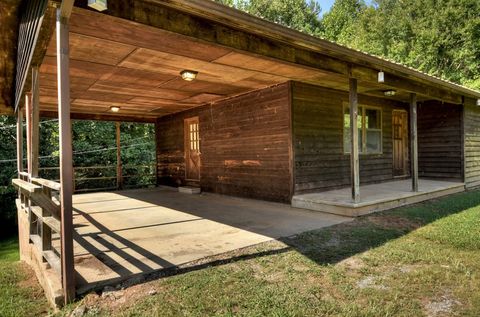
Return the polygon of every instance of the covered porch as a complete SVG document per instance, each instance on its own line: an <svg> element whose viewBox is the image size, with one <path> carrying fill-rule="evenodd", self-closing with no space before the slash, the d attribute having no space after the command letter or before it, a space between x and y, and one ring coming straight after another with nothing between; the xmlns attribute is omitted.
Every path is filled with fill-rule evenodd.
<svg viewBox="0 0 480 317"><path fill-rule="evenodd" d="M357 201L352 200L351 188L345 188L316 193L296 195L292 198L292 207L302 208L346 216L357 216L398 207L448 195L464 191L465 187L463 182L421 179L418 180L418 191L412 191L411 179L404 179L366 185L361 187L362 193L361 198Z"/></svg>

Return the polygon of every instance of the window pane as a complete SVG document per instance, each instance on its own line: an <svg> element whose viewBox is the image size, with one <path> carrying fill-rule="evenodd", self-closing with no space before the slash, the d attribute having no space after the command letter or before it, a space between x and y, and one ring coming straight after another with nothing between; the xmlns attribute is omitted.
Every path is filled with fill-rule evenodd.
<svg viewBox="0 0 480 317"><path fill-rule="evenodd" d="M377 131L367 130L366 135L366 149L367 153L377 153L381 152L381 131Z"/></svg>
<svg viewBox="0 0 480 317"><path fill-rule="evenodd" d="M380 124L381 126L381 118L380 111L375 109L366 109L365 112L365 124L367 129L381 129Z"/></svg>
<svg viewBox="0 0 480 317"><path fill-rule="evenodd" d="M344 145L344 153L350 153L350 142L351 138L350 133L350 111L348 107L346 107L344 111ZM362 107L358 107L357 125L358 129L359 145L358 143L359 152L362 153L363 136L362 133Z"/></svg>

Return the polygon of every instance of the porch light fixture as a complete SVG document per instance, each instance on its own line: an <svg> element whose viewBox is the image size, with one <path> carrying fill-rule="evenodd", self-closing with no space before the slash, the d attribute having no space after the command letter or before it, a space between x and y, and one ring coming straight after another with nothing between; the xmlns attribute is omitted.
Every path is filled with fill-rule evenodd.
<svg viewBox="0 0 480 317"><path fill-rule="evenodd" d="M107 10L107 0L88 0L88 6L98 11L103 11Z"/></svg>
<svg viewBox="0 0 480 317"><path fill-rule="evenodd" d="M189 70L184 70L180 72L182 79L186 81L191 81L195 80L198 74L198 72L197 71Z"/></svg>
<svg viewBox="0 0 480 317"><path fill-rule="evenodd" d="M480 99L477 99L476 105L480 107Z"/></svg>
<svg viewBox="0 0 480 317"><path fill-rule="evenodd" d="M111 106L110 109L111 112L118 113L120 111L120 107L116 106Z"/></svg>
<svg viewBox="0 0 480 317"><path fill-rule="evenodd" d="M396 91L394 90L386 90L385 92L384 90L384 95L388 97L394 96L396 93Z"/></svg>
<svg viewBox="0 0 480 317"><path fill-rule="evenodd" d="M380 83L384 83L385 81L385 75L383 71L379 71L381 72L378 72L378 82Z"/></svg>

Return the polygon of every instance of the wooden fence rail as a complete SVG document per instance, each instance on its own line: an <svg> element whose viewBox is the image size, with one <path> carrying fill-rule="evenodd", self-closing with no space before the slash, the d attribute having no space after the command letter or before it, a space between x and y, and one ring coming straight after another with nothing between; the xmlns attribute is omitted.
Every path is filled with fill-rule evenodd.
<svg viewBox="0 0 480 317"><path fill-rule="evenodd" d="M28 214L29 223L30 239L44 259L60 276L61 274L61 256L60 251L55 249L52 244L52 237L54 234L61 235L61 222L60 203L58 198L60 187L59 183L40 178L30 178L27 173L19 173L20 178L12 179L12 184L19 190L21 209Z"/></svg>

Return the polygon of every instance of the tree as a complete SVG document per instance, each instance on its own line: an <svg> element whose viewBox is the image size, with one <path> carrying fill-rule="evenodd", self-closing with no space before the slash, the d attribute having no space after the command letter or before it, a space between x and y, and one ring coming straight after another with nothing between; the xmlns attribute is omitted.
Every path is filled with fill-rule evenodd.
<svg viewBox="0 0 480 317"><path fill-rule="evenodd" d="M329 12L324 15L322 21L324 38L336 42L347 45L348 46L353 36L355 24L359 17L367 7L363 0L336 0Z"/></svg>
<svg viewBox="0 0 480 317"><path fill-rule="evenodd" d="M311 35L321 35L322 31L321 24L319 17L321 9L318 3L312 0L228 0L218 0L216 1L236 8L256 16Z"/></svg>

